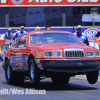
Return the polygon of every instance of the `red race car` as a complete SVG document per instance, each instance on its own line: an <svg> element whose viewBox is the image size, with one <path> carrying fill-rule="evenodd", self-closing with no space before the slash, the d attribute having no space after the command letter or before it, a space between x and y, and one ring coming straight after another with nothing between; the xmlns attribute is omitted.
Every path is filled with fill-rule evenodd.
<svg viewBox="0 0 100 100"><path fill-rule="evenodd" d="M99 71L100 59L99 50L89 46L83 44L81 40L79 39L73 34L69 32L59 31L41 31L35 32L37 31L31 31L33 32L28 32L21 35L15 40L11 48L8 49L4 56L2 65L5 71L5 74L6 80L8 84L19 83L23 83L25 79L29 77L30 81L33 85L37 85L42 77L51 77L53 83L68 83L70 79L70 77L77 75L83 75L85 74L89 83L91 84L95 84L96 83L98 79Z"/></svg>

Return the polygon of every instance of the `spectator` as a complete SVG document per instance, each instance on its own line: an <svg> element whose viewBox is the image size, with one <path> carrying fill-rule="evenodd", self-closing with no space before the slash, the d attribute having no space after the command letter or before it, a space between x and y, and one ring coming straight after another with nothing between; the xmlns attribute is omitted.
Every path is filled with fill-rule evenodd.
<svg viewBox="0 0 100 100"><path fill-rule="evenodd" d="M16 38L21 34L25 33L24 28L24 26L21 26L20 31L19 31L15 34L14 38Z"/></svg>
<svg viewBox="0 0 100 100"><path fill-rule="evenodd" d="M45 28L46 31L50 31L51 29L49 25L48 24Z"/></svg>
<svg viewBox="0 0 100 100"><path fill-rule="evenodd" d="M35 37L34 39L34 43L36 43L36 42L39 37ZM36 27L35 30L36 31L40 31L40 27Z"/></svg>
<svg viewBox="0 0 100 100"><path fill-rule="evenodd" d="M9 28L7 34L6 32L4 37L5 41L6 39L11 40L13 39L13 33L11 32L11 28Z"/></svg>
<svg viewBox="0 0 100 100"><path fill-rule="evenodd" d="M82 32L82 27L83 26L79 25L77 26L77 30L75 34L84 44L89 45L88 37L84 34Z"/></svg>
<svg viewBox="0 0 100 100"><path fill-rule="evenodd" d="M14 37L18 31L19 30L15 30L15 33L13 35L13 40L15 40L15 37Z"/></svg>
<svg viewBox="0 0 100 100"><path fill-rule="evenodd" d="M40 27L36 27L35 30L36 31L40 31Z"/></svg>

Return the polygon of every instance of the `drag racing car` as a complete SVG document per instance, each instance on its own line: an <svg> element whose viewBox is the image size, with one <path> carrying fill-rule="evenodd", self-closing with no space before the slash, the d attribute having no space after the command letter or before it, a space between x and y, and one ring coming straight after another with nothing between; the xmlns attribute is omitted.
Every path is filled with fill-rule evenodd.
<svg viewBox="0 0 100 100"><path fill-rule="evenodd" d="M98 79L99 71L100 59L99 50L89 46L83 44L82 41L73 34L69 32L59 31L32 31L20 35L14 42L11 48L8 49L5 55L2 63L5 73L6 80L8 84L23 83L27 76L28 78L29 76L30 82L33 84L31 85L35 85L39 84L40 80L44 78L49 77L52 79L53 83L59 84L64 84L69 82L71 76L72 77L78 75L86 75L87 79L90 84L94 84L96 83Z"/></svg>

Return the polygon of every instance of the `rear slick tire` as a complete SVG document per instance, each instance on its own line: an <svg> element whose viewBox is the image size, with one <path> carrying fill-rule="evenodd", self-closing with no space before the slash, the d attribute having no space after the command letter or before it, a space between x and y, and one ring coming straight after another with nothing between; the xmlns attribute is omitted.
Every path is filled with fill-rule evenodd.
<svg viewBox="0 0 100 100"><path fill-rule="evenodd" d="M20 73L14 72L11 67L9 63L9 60L7 60L5 64L5 77L8 84L23 84L24 82L24 75Z"/></svg>
<svg viewBox="0 0 100 100"><path fill-rule="evenodd" d="M13 84L14 82L14 77L15 79L14 75L15 77L13 70L12 70L8 60L7 60L5 64L5 77L8 84Z"/></svg>

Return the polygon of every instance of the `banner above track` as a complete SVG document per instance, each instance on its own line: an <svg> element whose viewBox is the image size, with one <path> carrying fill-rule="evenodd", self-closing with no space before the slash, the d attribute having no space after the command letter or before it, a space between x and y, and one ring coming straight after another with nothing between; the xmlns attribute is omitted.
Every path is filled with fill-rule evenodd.
<svg viewBox="0 0 100 100"><path fill-rule="evenodd" d="M8 6L6 7L13 6L11 7L20 6L100 6L100 0L0 0L0 7L4 6L4 7Z"/></svg>

